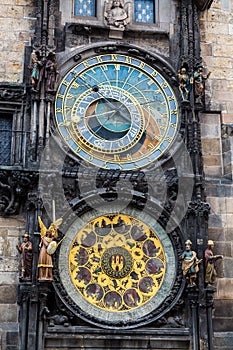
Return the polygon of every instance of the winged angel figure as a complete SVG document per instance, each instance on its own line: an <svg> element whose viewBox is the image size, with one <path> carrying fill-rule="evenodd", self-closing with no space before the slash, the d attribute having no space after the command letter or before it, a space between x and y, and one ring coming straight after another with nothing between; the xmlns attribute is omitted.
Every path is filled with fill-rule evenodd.
<svg viewBox="0 0 233 350"><path fill-rule="evenodd" d="M62 222L62 218L60 218L51 224L48 230L42 221L40 216L38 216L38 223L39 221L41 239L40 246L40 250L38 263L39 273L39 280L51 280L53 279L52 274L53 263L52 259L52 255L55 251L57 247L57 242L54 240L58 238L58 229Z"/></svg>
<svg viewBox="0 0 233 350"><path fill-rule="evenodd" d="M117 28L120 30L124 30L128 23L130 23L132 12L131 8L132 8L131 0L125 3L124 4L124 0L115 0L111 1L105 1L104 10L104 16L107 23L110 27Z"/></svg>

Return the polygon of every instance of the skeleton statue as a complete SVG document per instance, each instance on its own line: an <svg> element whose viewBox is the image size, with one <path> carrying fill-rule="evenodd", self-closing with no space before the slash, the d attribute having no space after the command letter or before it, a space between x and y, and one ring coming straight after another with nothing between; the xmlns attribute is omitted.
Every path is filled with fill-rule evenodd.
<svg viewBox="0 0 233 350"><path fill-rule="evenodd" d="M115 0L111 1L106 1L104 7L104 15L106 22L110 27L110 29L116 29L114 30L124 31L125 28L130 21L131 12L131 2L129 1L125 3L124 4L124 0Z"/></svg>

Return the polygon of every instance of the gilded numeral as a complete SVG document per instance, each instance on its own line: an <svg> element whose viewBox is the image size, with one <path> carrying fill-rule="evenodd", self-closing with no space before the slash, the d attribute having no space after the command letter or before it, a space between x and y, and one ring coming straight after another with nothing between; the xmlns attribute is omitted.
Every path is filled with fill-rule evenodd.
<svg viewBox="0 0 233 350"><path fill-rule="evenodd" d="M59 98L63 99L64 97L64 95L58 93L57 96L57 98Z"/></svg>
<svg viewBox="0 0 233 350"><path fill-rule="evenodd" d="M68 99L75 99L75 96L71 94L67 94L66 97Z"/></svg>
<svg viewBox="0 0 233 350"><path fill-rule="evenodd" d="M86 68L89 68L90 66L88 62L86 61L84 61L83 64Z"/></svg>
<svg viewBox="0 0 233 350"><path fill-rule="evenodd" d="M172 140L172 138L168 136L166 136L165 140L169 142L169 144Z"/></svg>
<svg viewBox="0 0 233 350"><path fill-rule="evenodd" d="M145 67L145 63L143 62L141 62L139 68L143 69Z"/></svg>
<svg viewBox="0 0 233 350"><path fill-rule="evenodd" d="M106 65L102 65L102 67L103 71L107 71L108 70L108 66Z"/></svg>
<svg viewBox="0 0 233 350"><path fill-rule="evenodd" d="M151 74L151 76L156 76L158 73L155 69Z"/></svg>
<svg viewBox="0 0 233 350"><path fill-rule="evenodd" d="M132 155L128 153L127 155L127 159L131 161L132 161Z"/></svg>
<svg viewBox="0 0 233 350"><path fill-rule="evenodd" d="M113 61L116 61L117 59L118 58L116 54L112 54L111 57Z"/></svg>
<svg viewBox="0 0 233 350"><path fill-rule="evenodd" d="M121 160L118 154L114 154L114 161L120 162L119 161Z"/></svg>
<svg viewBox="0 0 233 350"><path fill-rule="evenodd" d="M68 83L65 79L62 83L63 85L68 86L69 86L69 81Z"/></svg>
<svg viewBox="0 0 233 350"><path fill-rule="evenodd" d="M115 66L115 70L119 71L120 69L120 64L116 64Z"/></svg>
<svg viewBox="0 0 233 350"><path fill-rule="evenodd" d="M56 112L58 113L62 113L62 108L56 108Z"/></svg>
<svg viewBox="0 0 233 350"><path fill-rule="evenodd" d="M72 87L77 88L81 87L79 86L81 85L76 82L73 82L72 85Z"/></svg>
<svg viewBox="0 0 233 350"><path fill-rule="evenodd" d="M98 63L101 63L102 61L102 57L100 56L95 57L97 58Z"/></svg>
<svg viewBox="0 0 233 350"><path fill-rule="evenodd" d="M154 149L155 147L155 145L153 143L149 143L148 146L149 149Z"/></svg>
<svg viewBox="0 0 233 350"><path fill-rule="evenodd" d="M132 60L132 58L128 56L126 56L126 63L131 64Z"/></svg>

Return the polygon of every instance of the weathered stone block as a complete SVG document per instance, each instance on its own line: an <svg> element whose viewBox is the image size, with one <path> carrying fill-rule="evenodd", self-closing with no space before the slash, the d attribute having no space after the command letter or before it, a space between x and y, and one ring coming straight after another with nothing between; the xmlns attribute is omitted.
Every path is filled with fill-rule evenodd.
<svg viewBox="0 0 233 350"><path fill-rule="evenodd" d="M214 344L215 348L218 347L222 350L223 349L230 350L232 349L233 339L233 333L229 332L215 332L214 335Z"/></svg>
<svg viewBox="0 0 233 350"><path fill-rule="evenodd" d="M233 314L233 299L231 300L226 299L224 300L223 300L218 299L214 301L214 317L231 317Z"/></svg>
<svg viewBox="0 0 233 350"><path fill-rule="evenodd" d="M233 262L233 258L229 258L225 257L223 261L224 265L224 276L227 278L233 278L233 268L232 270Z"/></svg>
<svg viewBox="0 0 233 350"><path fill-rule="evenodd" d="M216 228L212 227L208 229L209 238L213 240L214 241L224 241L225 239L225 232L223 228Z"/></svg>
<svg viewBox="0 0 233 350"><path fill-rule="evenodd" d="M221 150L220 139L218 138L202 138L202 146L203 152L205 155L210 154L221 154Z"/></svg>
<svg viewBox="0 0 233 350"><path fill-rule="evenodd" d="M18 283L18 272L10 272L4 273L6 272L0 272L0 286L2 285L6 286L4 285L14 285Z"/></svg>
<svg viewBox="0 0 233 350"><path fill-rule="evenodd" d="M209 227L212 227L217 228L215 227L221 228L222 226L222 217L219 215L215 214L211 214L209 217Z"/></svg>
<svg viewBox="0 0 233 350"><path fill-rule="evenodd" d="M217 177L222 176L223 173L222 168L223 167L217 166L204 166L204 171L207 177L208 176L213 177Z"/></svg>
<svg viewBox="0 0 233 350"><path fill-rule="evenodd" d="M0 322L16 322L17 320L17 305L15 304L1 304L0 307Z"/></svg>
<svg viewBox="0 0 233 350"><path fill-rule="evenodd" d="M9 258L3 257L1 258L0 259L0 271L10 272L17 271L18 269L18 259L14 258Z"/></svg>
<svg viewBox="0 0 233 350"><path fill-rule="evenodd" d="M232 257L231 244L231 242L215 242L214 254L219 255L223 255L225 257Z"/></svg>
<svg viewBox="0 0 233 350"><path fill-rule="evenodd" d="M216 138L220 138L221 134L221 132L219 122L215 124L213 121L212 124L206 124L202 123L201 126L201 134L202 138L211 138L215 139Z"/></svg>
<svg viewBox="0 0 233 350"><path fill-rule="evenodd" d="M214 213L219 214L225 214L226 210L226 199L223 197L208 197L208 202L209 202ZM211 220L213 220L213 217L211 217ZM210 222L211 224L211 221Z"/></svg>
<svg viewBox="0 0 233 350"><path fill-rule="evenodd" d="M233 327L232 318L226 318L223 317L219 318L213 318L213 329L214 331L223 332L229 332L233 331Z"/></svg>
<svg viewBox="0 0 233 350"><path fill-rule="evenodd" d="M15 285L0 285L0 304L15 304L16 302L17 286Z"/></svg>

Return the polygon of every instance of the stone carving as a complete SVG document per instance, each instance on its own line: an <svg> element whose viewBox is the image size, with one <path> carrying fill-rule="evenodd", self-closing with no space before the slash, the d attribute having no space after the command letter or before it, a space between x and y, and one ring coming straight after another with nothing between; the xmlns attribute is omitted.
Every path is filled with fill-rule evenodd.
<svg viewBox="0 0 233 350"><path fill-rule="evenodd" d="M41 240L40 245L40 250L38 263L39 273L39 280L51 280L53 279L52 275L53 263L51 253L53 251L51 246L53 241L58 237L58 229L62 222L62 219L59 219L52 223L48 229L46 228L41 219L39 215L38 219L40 227ZM49 248L51 248L51 252L50 253ZM56 242L54 242L55 244L56 246Z"/></svg>
<svg viewBox="0 0 233 350"><path fill-rule="evenodd" d="M214 243L212 240L208 240L208 247L205 251L205 266L206 270L205 277L205 282L207 285L211 285L213 284L215 280L217 275L216 268L216 261L220 259L224 259L222 255L214 255L213 253Z"/></svg>
<svg viewBox="0 0 233 350"><path fill-rule="evenodd" d="M211 73L211 72L206 73L208 74L204 74L203 69L204 68L202 64L198 64L195 68L194 75L194 95L196 99L196 102L203 104L203 102L202 100L204 96L205 92L205 82L209 77Z"/></svg>
<svg viewBox="0 0 233 350"><path fill-rule="evenodd" d="M123 32L126 27L128 23L129 24L130 20L131 2L128 2L124 3L124 0L115 0L111 1L106 1L104 7L104 15L106 22L110 27L110 29L117 29Z"/></svg>
<svg viewBox="0 0 233 350"><path fill-rule="evenodd" d="M179 89L181 93L182 97L184 101L188 101L190 96L191 84L193 83L193 79L191 78L190 77L187 71L186 67L182 67L178 72L179 85Z"/></svg>
<svg viewBox="0 0 233 350"><path fill-rule="evenodd" d="M32 267L32 261L33 257L32 252L32 244L29 240L29 236L26 232L23 237L23 241L21 245L16 245L16 247L19 253L22 254L21 276L20 278L25 279L31 279Z"/></svg>
<svg viewBox="0 0 233 350"><path fill-rule="evenodd" d="M45 70L46 88L46 92L53 93L55 92L57 80L59 75L59 73L57 69L56 59L56 55L54 52L50 52L47 57L47 58L45 66Z"/></svg>
<svg viewBox="0 0 233 350"><path fill-rule="evenodd" d="M40 84L43 72L42 70L43 64L43 63L40 57L39 51L33 50L31 54L31 62L28 68L30 69L31 73L31 77L32 91L37 92L38 92L40 88Z"/></svg>
<svg viewBox="0 0 233 350"><path fill-rule="evenodd" d="M191 250L192 241L188 240L185 243L185 250L182 254L180 258L182 260L183 260L182 266L183 274L185 278L189 285L190 286L196 286L195 281L197 277L197 273L199 270L198 264L203 260L201 258L200 261L197 257L196 252Z"/></svg>
<svg viewBox="0 0 233 350"><path fill-rule="evenodd" d="M0 214L6 215L10 215L18 213L19 209L22 208L23 203L22 199L26 196L27 192L36 182L38 177L38 173L34 172L28 173L29 172L21 173L18 171L1 171L0 174Z"/></svg>

